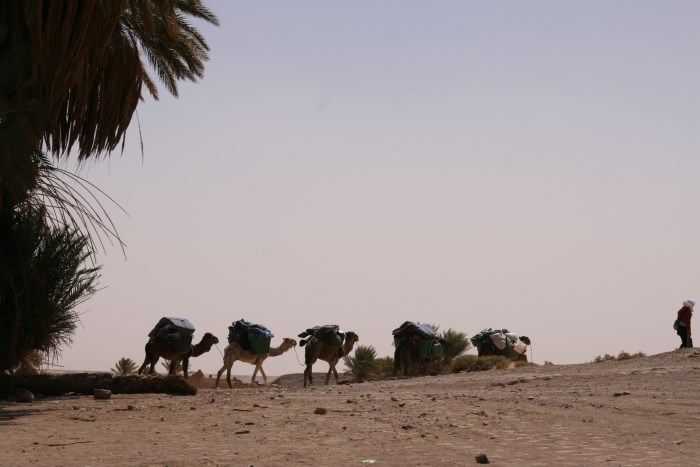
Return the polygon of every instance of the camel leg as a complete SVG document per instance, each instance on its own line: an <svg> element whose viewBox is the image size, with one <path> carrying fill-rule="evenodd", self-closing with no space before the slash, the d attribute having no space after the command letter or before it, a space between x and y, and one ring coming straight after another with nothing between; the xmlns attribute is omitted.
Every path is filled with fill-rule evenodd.
<svg viewBox="0 0 700 467"><path fill-rule="evenodd" d="M339 378L338 373L334 364L333 369L333 373L335 378L336 384L339 384Z"/></svg>
<svg viewBox="0 0 700 467"><path fill-rule="evenodd" d="M251 381L251 385L255 385L256 383L256 376L258 372L258 366L256 363L253 374L252 375Z"/></svg>
<svg viewBox="0 0 700 467"><path fill-rule="evenodd" d="M311 364L307 364L305 369L304 372L304 387L308 386L307 385L307 378L308 380L309 385L313 385L312 378L312 366Z"/></svg>
<svg viewBox="0 0 700 467"><path fill-rule="evenodd" d="M218 387L219 382L222 374L225 370L226 369L226 365L225 362L223 367L219 370L218 369L217 375L215 387L219 388Z"/></svg>
<svg viewBox="0 0 700 467"><path fill-rule="evenodd" d="M259 368L262 375L264 382L264 384L267 388L269 386L268 384L268 380L266 375L262 367L262 365L260 365Z"/></svg>
<svg viewBox="0 0 700 467"><path fill-rule="evenodd" d="M227 367L227 372L226 379L227 383L232 390L231 376L231 374L233 363L236 361L234 361L228 366Z"/></svg>
<svg viewBox="0 0 700 467"><path fill-rule="evenodd" d="M329 369L326 376L325 381L325 385L328 385L330 380L331 374L334 370L334 365L329 364Z"/></svg>
<svg viewBox="0 0 700 467"><path fill-rule="evenodd" d="M183 359L182 363L184 378L187 382L188 380L188 368L189 358L184 358L186 359Z"/></svg>
<svg viewBox="0 0 700 467"><path fill-rule="evenodd" d="M141 367L139 368L137 373L140 375L143 371L149 364L150 363L150 359L147 357L146 357Z"/></svg>

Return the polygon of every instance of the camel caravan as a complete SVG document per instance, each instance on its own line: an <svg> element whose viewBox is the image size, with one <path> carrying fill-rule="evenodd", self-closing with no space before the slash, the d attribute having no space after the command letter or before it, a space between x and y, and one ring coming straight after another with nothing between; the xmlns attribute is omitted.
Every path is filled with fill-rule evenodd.
<svg viewBox="0 0 700 467"><path fill-rule="evenodd" d="M199 343L193 344L194 326L187 319L164 316L148 334L149 339L145 347L145 359L137 374L154 374L156 364L161 357L169 361L168 373L172 375L177 373L178 363L182 364L184 379L188 381L189 358L199 356L211 350L219 341L213 334L206 332ZM270 347L274 334L266 326L251 323L241 319L229 326L228 343L223 354L223 365L217 372L215 387L218 387L222 374L226 370L226 383L232 389L231 372L234 362L239 361L255 366L250 384L256 384L256 375L260 373L266 386L270 385L262 364L267 358L279 356L298 345L295 339L285 337L278 347ZM452 344L437 334L437 326L407 321L392 331L394 343L393 375L428 374L430 365L444 357ZM352 331L342 332L337 324L309 327L297 336L301 338L299 345L305 348L305 357L303 379L304 386L313 385L312 367L319 359L329 364L324 384L329 385L331 374L338 385L339 377L336 366L341 359L348 356L359 339L358 335ZM526 352L531 340L526 336L517 336L506 329L494 330L488 327L470 339L479 356L498 355L517 361L527 361Z"/></svg>

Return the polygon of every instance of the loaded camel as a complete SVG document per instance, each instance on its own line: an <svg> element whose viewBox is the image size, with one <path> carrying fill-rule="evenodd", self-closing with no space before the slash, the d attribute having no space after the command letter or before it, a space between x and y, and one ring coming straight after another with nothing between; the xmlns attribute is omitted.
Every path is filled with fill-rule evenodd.
<svg viewBox="0 0 700 467"><path fill-rule="evenodd" d="M410 335L406 335L401 338L396 346L394 356L394 362L393 375L395 376L403 368L403 376L409 376L409 372L418 366L420 374L427 375L429 364L437 358L423 357L419 354L418 344ZM441 338L436 340L438 340L445 352L451 345L451 343Z"/></svg>
<svg viewBox="0 0 700 467"><path fill-rule="evenodd" d="M507 347L500 351L490 340L488 341L479 341L473 342L479 357L484 356L503 356L511 360L528 362L526 353L520 354L514 351L511 347ZM531 345L531 340L526 336L519 336L518 339L526 345Z"/></svg>
<svg viewBox="0 0 700 467"><path fill-rule="evenodd" d="M230 388L232 388L231 377L231 370L235 361L240 361L254 365L256 366L252 376L251 384L255 384L255 380L258 370L262 375L266 387L268 383L267 377L262 367L262 363L269 357L274 357L280 355L297 345L296 340L289 338L283 338L282 344L278 347L274 348L270 348L268 353L258 354L254 354L249 351L244 349L235 341L230 343L225 349L223 358L224 364L217 374L216 386L217 388L223 371L226 370L226 380Z"/></svg>
<svg viewBox="0 0 700 467"><path fill-rule="evenodd" d="M312 377L312 365L319 359L329 363L329 369L325 379L325 385L329 384L331 373L335 375L336 385L338 382L338 374L335 367L339 360L350 353L354 345L359 339L356 333L350 331L345 333L344 342L339 346L334 346L314 336L307 340L305 352L305 361L306 367L304 371L304 387L307 387L307 378L309 384L313 386Z"/></svg>
<svg viewBox="0 0 700 467"><path fill-rule="evenodd" d="M218 338L207 332L199 343L192 345L188 351L184 352L178 352L173 345L162 339L151 338L145 346L146 357L141 367L138 371L139 376L149 364L151 365L146 374L153 374L157 361L162 357L170 361L169 374L175 374L177 362L182 362L183 372L185 380L188 380L188 365L190 357L197 357L209 351L213 345L219 342Z"/></svg>

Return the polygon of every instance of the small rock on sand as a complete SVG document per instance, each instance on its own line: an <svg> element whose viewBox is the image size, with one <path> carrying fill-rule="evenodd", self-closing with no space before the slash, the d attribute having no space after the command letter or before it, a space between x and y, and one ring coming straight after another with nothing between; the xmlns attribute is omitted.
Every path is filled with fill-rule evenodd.
<svg viewBox="0 0 700 467"><path fill-rule="evenodd" d="M323 415L327 413L327 409L318 407L320 408L318 408L315 409L314 414L321 415Z"/></svg>
<svg viewBox="0 0 700 467"><path fill-rule="evenodd" d="M28 403L34 401L35 397L33 393L25 389L18 389L16 392L16 401L20 403Z"/></svg>
<svg viewBox="0 0 700 467"><path fill-rule="evenodd" d="M103 389L95 389L94 392L94 398L100 400L106 400L111 398L111 390Z"/></svg>
<svg viewBox="0 0 700 467"><path fill-rule="evenodd" d="M475 456L475 458L477 463L482 464L489 464L490 462L486 454L484 453L480 453Z"/></svg>

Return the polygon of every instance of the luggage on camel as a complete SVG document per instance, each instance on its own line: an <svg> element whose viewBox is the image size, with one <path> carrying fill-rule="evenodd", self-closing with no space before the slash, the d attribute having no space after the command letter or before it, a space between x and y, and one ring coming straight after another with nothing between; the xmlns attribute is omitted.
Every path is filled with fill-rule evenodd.
<svg viewBox="0 0 700 467"><path fill-rule="evenodd" d="M405 321L402 325L391 332L394 337L394 341L396 348L400 344L401 340L407 337L412 339L416 344L418 348L418 352L421 357L430 358L436 358L444 356L444 350L432 326L425 324L417 323L409 321Z"/></svg>
<svg viewBox="0 0 700 467"><path fill-rule="evenodd" d="M300 346L303 347L311 337L315 337L329 345L339 347L342 345L345 337L345 333L339 330L339 325L324 325L322 326L317 326L307 329L297 336L303 338L300 342Z"/></svg>
<svg viewBox="0 0 700 467"><path fill-rule="evenodd" d="M502 351L504 355L510 358L522 355L526 352L529 339L524 336L522 341L516 334L510 333L508 329L494 330L490 327L484 329L470 339L472 343L479 351L479 355L483 354L481 348L492 346L499 351Z"/></svg>
<svg viewBox="0 0 700 467"><path fill-rule="evenodd" d="M255 355L264 354L269 352L270 344L271 340L274 336L270 330L264 326L257 324L253 324L242 319L232 323L229 327L228 343L235 342L245 350Z"/></svg>
<svg viewBox="0 0 700 467"><path fill-rule="evenodd" d="M163 340L173 347L173 350L177 352L186 352L191 348L192 344L193 336L195 329L191 322L186 319L171 317L163 317L152 330L148 335L153 340Z"/></svg>

